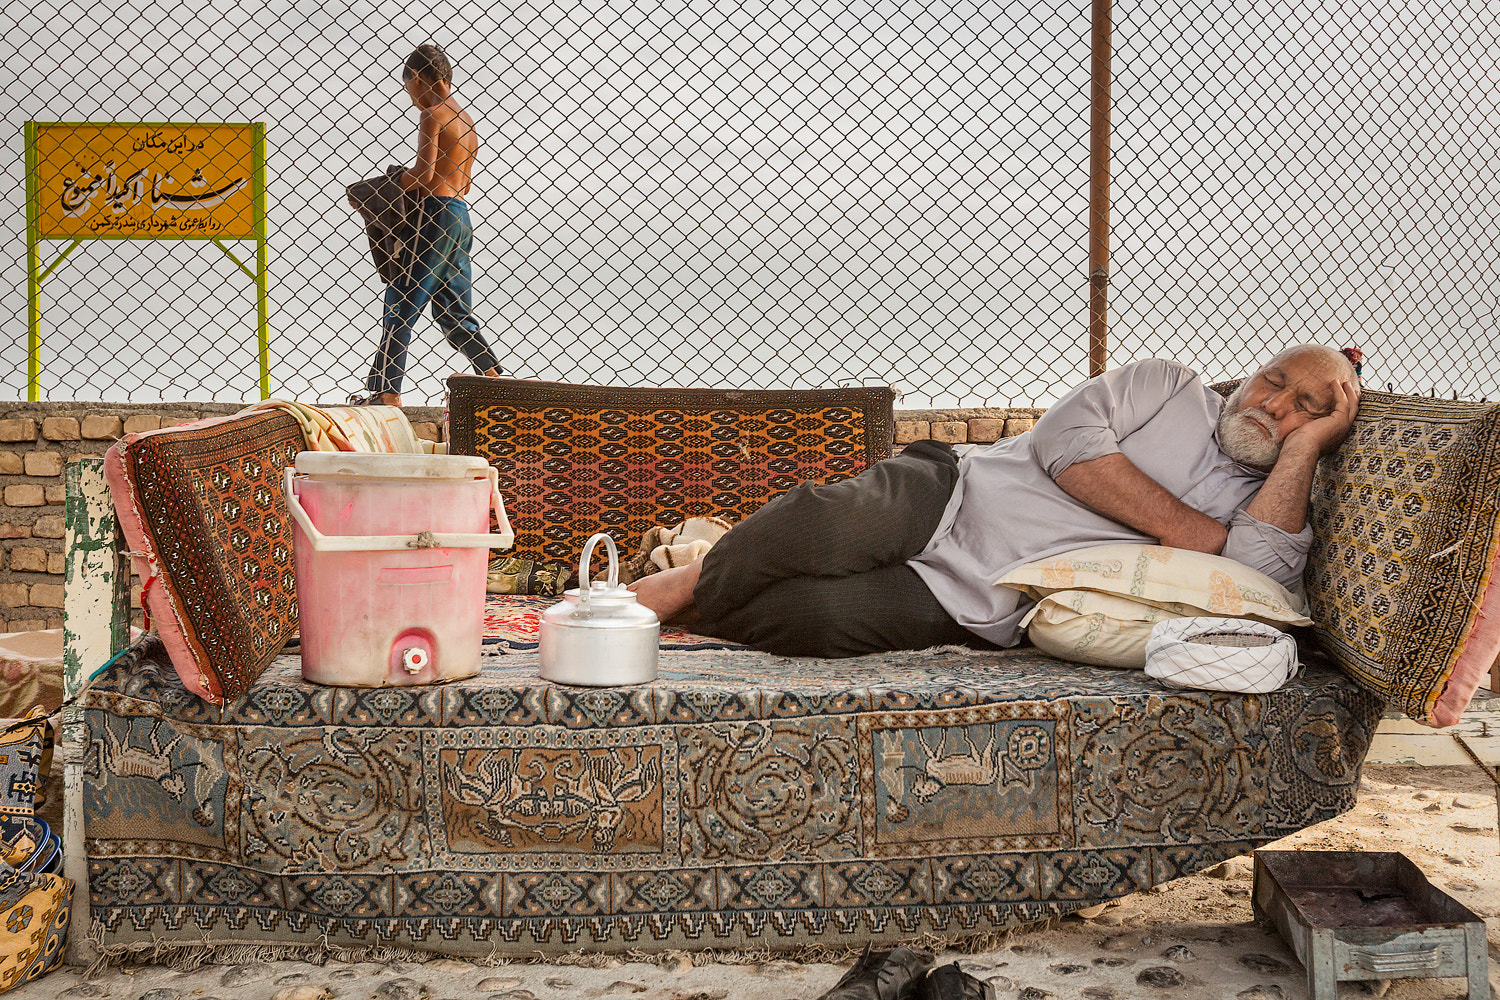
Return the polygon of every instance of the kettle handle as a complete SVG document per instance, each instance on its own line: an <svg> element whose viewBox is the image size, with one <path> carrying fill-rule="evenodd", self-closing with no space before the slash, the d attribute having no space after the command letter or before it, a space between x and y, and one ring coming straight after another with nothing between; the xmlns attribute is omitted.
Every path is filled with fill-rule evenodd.
<svg viewBox="0 0 1500 1000"><path fill-rule="evenodd" d="M601 540L605 541L609 558L609 568L607 586L612 589L618 587L618 555L616 545L611 535L601 532L591 536L585 545L580 564L580 580L578 617L586 617L591 614L589 570L591 558L596 544Z"/></svg>

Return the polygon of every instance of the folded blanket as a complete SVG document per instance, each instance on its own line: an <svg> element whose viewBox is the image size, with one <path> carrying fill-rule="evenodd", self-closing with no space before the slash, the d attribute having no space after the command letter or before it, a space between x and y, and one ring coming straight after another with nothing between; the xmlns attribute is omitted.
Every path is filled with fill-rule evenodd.
<svg viewBox="0 0 1500 1000"><path fill-rule="evenodd" d="M679 525L653 527L644 532L639 551L620 562L618 582L625 585L665 569L683 565L703 556L722 535L732 527L732 522L720 517L687 518ZM577 582L578 562L558 562L519 557L498 551L489 560L486 589L489 594L558 596Z"/></svg>
<svg viewBox="0 0 1500 1000"><path fill-rule="evenodd" d="M427 451L400 407L388 406L324 407L283 399L267 399L240 412L249 412L265 409L278 409L291 414L300 424L307 451L348 451L421 454Z"/></svg>
<svg viewBox="0 0 1500 1000"><path fill-rule="evenodd" d="M732 522L720 517L694 517L672 526L654 526L643 533L641 544L637 553L622 563L620 569L620 583L626 584L663 570L685 565L702 557L732 526Z"/></svg>

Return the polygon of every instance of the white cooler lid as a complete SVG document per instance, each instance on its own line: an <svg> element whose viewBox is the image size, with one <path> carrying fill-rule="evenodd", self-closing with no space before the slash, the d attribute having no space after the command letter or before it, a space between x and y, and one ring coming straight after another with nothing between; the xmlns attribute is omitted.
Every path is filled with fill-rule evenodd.
<svg viewBox="0 0 1500 1000"><path fill-rule="evenodd" d="M304 451L298 453L295 460L295 472L300 475L398 479L470 479L486 477L488 466L483 458L472 456L358 452Z"/></svg>

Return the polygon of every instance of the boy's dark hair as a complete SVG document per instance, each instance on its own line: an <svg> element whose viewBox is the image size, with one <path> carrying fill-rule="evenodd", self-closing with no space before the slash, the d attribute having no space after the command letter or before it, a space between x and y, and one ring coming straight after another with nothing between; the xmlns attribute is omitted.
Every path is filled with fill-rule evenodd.
<svg viewBox="0 0 1500 1000"><path fill-rule="evenodd" d="M427 43L420 46L409 55L404 63L403 80L415 75L420 75L431 81L452 83L452 66L442 47L434 43Z"/></svg>

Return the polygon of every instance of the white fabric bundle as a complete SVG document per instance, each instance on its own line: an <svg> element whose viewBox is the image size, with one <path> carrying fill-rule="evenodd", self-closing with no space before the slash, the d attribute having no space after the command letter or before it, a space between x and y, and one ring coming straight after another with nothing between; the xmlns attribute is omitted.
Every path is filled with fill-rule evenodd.
<svg viewBox="0 0 1500 1000"><path fill-rule="evenodd" d="M1295 638L1270 625L1252 620L1216 617L1184 617L1156 623L1146 644L1146 674L1173 686L1245 693L1264 693L1275 691L1295 676L1300 667Z"/></svg>

